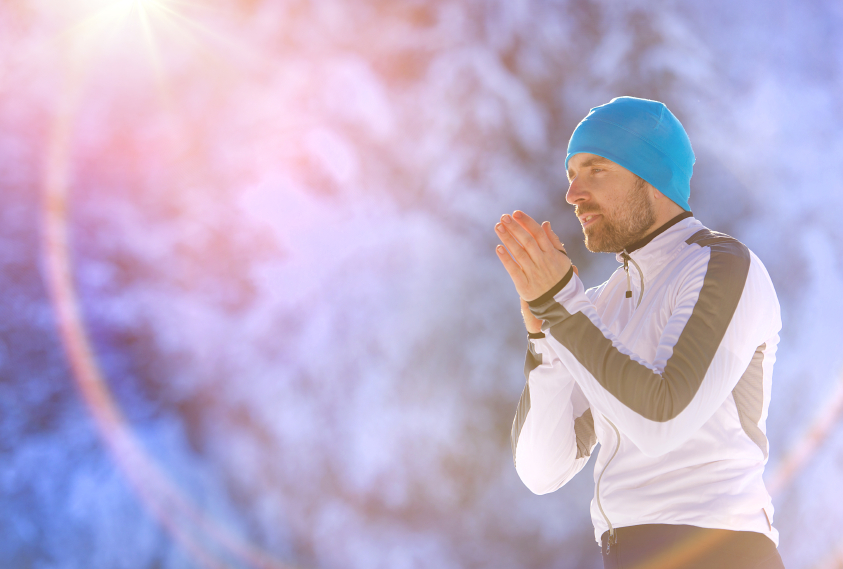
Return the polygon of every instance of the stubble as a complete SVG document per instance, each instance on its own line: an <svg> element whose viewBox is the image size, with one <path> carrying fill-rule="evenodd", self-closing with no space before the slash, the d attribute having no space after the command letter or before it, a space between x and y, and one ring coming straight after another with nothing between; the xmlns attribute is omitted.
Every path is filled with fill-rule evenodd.
<svg viewBox="0 0 843 569"><path fill-rule="evenodd" d="M599 252L616 253L622 251L627 246L644 237L646 233L656 221L656 212L649 200L645 181L639 177L628 196L627 200L612 212L598 211L602 216L598 223L584 229L586 248L592 252ZM577 209L577 214L588 213L588 210Z"/></svg>

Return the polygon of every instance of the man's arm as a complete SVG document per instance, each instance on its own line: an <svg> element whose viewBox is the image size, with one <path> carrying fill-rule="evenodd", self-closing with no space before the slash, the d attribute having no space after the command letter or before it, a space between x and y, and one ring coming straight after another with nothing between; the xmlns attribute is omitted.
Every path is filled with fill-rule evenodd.
<svg viewBox="0 0 843 569"><path fill-rule="evenodd" d="M537 495L554 491L569 481L584 466L597 442L591 412L586 399L568 371L553 351L541 330L543 322L533 315L527 302L521 298L521 311L529 337L524 371L526 380L513 422L511 436L513 458L518 474L527 487ZM546 222L542 227L553 248L567 255L564 246Z"/></svg>
<svg viewBox="0 0 843 569"><path fill-rule="evenodd" d="M544 334L531 334L524 370L526 381L513 423L511 436L513 459L519 476L527 487L536 494L543 494L554 491L569 481L586 463L597 441L592 416L586 399L581 390L554 352Z"/></svg>
<svg viewBox="0 0 843 569"><path fill-rule="evenodd" d="M689 246L701 248L684 270L679 280L675 304L659 341L654 362L650 365L617 340L601 321L593 305L584 293L582 284L572 272L552 289L530 303L534 316L546 321L549 341L592 405L623 432L647 455L656 456L669 452L685 441L709 419L728 396L748 366L755 351L780 329L778 302L766 271L742 244L733 239L707 232Z"/></svg>

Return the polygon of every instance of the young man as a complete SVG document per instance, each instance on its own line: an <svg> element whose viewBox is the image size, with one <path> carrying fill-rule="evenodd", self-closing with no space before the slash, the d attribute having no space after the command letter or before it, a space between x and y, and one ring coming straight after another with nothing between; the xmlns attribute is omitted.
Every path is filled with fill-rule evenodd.
<svg viewBox="0 0 843 569"><path fill-rule="evenodd" d="M770 397L772 370L781 326L779 304L769 276L760 260L739 241L706 228L689 212L690 179L695 158L683 126L662 103L623 96L592 110L571 135L566 163L570 183L566 200L575 207L589 251L615 253L622 266L602 285L585 291L560 241L546 221L541 226L520 210L502 217L495 230L503 244L496 251L520 295L529 341L525 372L527 380L512 428L512 447L517 472L528 488L539 495L559 489L584 466L598 441L603 445L594 467L595 492L590 511L606 567L782 568L771 500L761 477L769 454L765 425Z"/></svg>

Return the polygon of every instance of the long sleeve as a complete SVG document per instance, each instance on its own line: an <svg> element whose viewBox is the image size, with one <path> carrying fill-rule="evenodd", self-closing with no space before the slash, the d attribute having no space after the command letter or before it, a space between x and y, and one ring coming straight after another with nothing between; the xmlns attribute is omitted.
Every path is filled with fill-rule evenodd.
<svg viewBox="0 0 843 569"><path fill-rule="evenodd" d="M658 342L655 361L648 363L619 341L602 322L577 276L570 273L551 291L530 303L532 314L546 321L547 341L594 409L606 417L646 455L659 456L674 449L685 441L709 419L729 395L749 365L756 350L781 328L775 291L763 266L738 240L703 230L687 242L693 247L675 280L675 288L667 306L656 308L642 305L641 310L665 310L669 315Z"/></svg>
<svg viewBox="0 0 843 569"><path fill-rule="evenodd" d="M525 364L526 383L516 413L512 428L512 449L516 470L525 485L535 494L544 494L556 490L567 482L584 467L597 441L588 402L570 374L556 355L545 338L531 338Z"/></svg>

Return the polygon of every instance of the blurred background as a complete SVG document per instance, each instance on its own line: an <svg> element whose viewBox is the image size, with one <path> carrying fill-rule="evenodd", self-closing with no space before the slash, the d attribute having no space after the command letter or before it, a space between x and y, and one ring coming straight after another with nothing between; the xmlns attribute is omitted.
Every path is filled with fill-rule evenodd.
<svg viewBox="0 0 843 569"><path fill-rule="evenodd" d="M569 134L589 109L622 94L661 100L684 122L697 156L690 206L703 224L741 239L763 259L778 290L784 323L767 429L772 448L765 476L774 498L783 559L789 569L843 567L842 421L843 241L843 7L840 1L660 0L0 0L0 566L11 568L602 568L589 515L593 465L553 495L534 496L519 482L512 463L508 432L520 393L526 340L514 289L494 254L494 222L517 207L553 223L589 286L600 284L618 267L613 255L588 255L565 195L564 157Z"/></svg>

